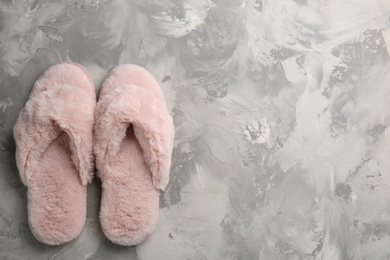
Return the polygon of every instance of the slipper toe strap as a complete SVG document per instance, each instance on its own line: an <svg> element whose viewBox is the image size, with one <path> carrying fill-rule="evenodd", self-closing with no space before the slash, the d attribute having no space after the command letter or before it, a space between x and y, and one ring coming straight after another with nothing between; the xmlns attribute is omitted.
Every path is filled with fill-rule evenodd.
<svg viewBox="0 0 390 260"><path fill-rule="evenodd" d="M153 185L158 189L164 190L168 184L171 161L171 157L173 146L173 136L174 130L172 118L169 113L164 102L160 98L153 95L145 89L136 85L127 85L116 88L102 97L97 106L95 117L95 136L96 140L95 145L95 154L100 177L103 177L109 171L110 163L110 158L114 158L120 148L122 142L126 135L126 130L129 125L133 125L134 133L142 149L145 162L151 171Z"/></svg>
<svg viewBox="0 0 390 260"><path fill-rule="evenodd" d="M40 93L29 100L20 114L14 129L14 133L16 144L16 160L22 181L27 186L33 174L30 169L34 166L51 142L57 138L60 133L66 132L70 139L69 147L71 151L71 159L79 173L80 182L84 185L91 180L93 173L92 135L94 120L94 116L95 102L86 92L79 88L68 85L58 85Z"/></svg>

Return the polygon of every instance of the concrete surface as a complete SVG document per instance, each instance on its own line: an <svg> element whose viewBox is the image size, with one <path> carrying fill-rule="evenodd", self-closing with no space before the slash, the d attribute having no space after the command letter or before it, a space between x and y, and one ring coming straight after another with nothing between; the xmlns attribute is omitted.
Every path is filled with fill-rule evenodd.
<svg viewBox="0 0 390 260"><path fill-rule="evenodd" d="M123 0L47 1L41 0L1 0L0 6L0 259L225 259L390 259L390 2L386 0L196 0L127 1ZM15 164L12 128L20 110L24 105L35 80L43 70L55 63L70 60L83 64L95 79L97 92L100 83L109 70L118 64L133 63L143 66L152 72L160 83L175 121L175 145L169 188L161 195L159 224L152 237L138 247L123 247L112 244L103 236L98 219L100 183L96 177L88 192L88 220L82 236L67 245L53 247L38 243L29 230L26 213L26 188L21 184Z"/></svg>

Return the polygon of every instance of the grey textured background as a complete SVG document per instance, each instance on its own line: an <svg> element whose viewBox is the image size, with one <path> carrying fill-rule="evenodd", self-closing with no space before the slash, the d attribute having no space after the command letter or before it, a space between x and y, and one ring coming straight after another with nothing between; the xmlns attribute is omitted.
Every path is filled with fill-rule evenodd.
<svg viewBox="0 0 390 260"><path fill-rule="evenodd" d="M83 1L1 0L0 8L0 259L295 259L390 259L390 0L193 0L112 1L89 0ZM98 221L100 182L96 177L88 192L88 220L82 236L67 245L54 247L41 244L31 235L26 218L26 189L19 179L14 157L15 146L12 135L12 128L20 110L24 105L35 80L44 69L55 63L70 60L83 64L94 77L97 92L100 83L109 70L121 63L135 63L149 69L160 83L175 121L175 146L169 187L161 196L159 224L152 238L137 247L122 247L111 244L103 235Z"/></svg>

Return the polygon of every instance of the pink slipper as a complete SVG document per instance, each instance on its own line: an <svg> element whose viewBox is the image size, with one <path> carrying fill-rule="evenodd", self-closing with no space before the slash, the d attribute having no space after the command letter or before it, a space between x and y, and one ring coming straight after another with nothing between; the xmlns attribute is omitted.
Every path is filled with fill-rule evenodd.
<svg viewBox="0 0 390 260"><path fill-rule="evenodd" d="M172 118L167 109L163 94L158 84L151 74L139 66L127 64L119 66L112 70L103 82L98 104L96 108L94 133L95 137L94 150L98 175L102 181L102 197L100 215L102 228L105 234L112 242L122 245L134 245L143 241L151 234L155 227L157 219L159 206L159 190L164 190L168 184L174 131Z"/></svg>
<svg viewBox="0 0 390 260"><path fill-rule="evenodd" d="M24 108L21 112L14 128L14 135L16 143L16 159L21 179L27 187L28 209L28 218L31 231L38 240L46 244L55 245L67 242L77 237L83 229L86 218L86 183L91 180L93 173L92 135L94 120L94 112L96 100L92 79L81 65L74 63L62 63L53 66L46 70L35 83L34 87Z"/></svg>

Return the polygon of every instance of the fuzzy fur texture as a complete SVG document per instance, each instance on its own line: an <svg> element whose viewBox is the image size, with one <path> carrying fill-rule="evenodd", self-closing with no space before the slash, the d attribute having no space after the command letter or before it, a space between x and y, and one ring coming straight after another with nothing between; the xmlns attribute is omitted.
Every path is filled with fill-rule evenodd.
<svg viewBox="0 0 390 260"><path fill-rule="evenodd" d="M30 228L35 237L43 243L54 245L65 243L77 237L82 231L86 218L86 185L93 175L93 168L92 137L96 99L92 79L81 65L74 63L61 63L51 67L45 71L35 83L28 101L19 116L14 129L14 135L16 143L16 159L21 179L28 188L28 216Z"/></svg>
<svg viewBox="0 0 390 260"><path fill-rule="evenodd" d="M145 240L154 230L157 220L159 205L159 189L164 190L168 184L174 133L173 121L168 111L163 94L157 82L149 72L136 65L125 64L117 67L111 71L103 83L95 114L95 124L94 133L95 137L94 150L98 175L102 181L103 190L100 215L102 227L105 234L112 242L123 245L135 245Z"/></svg>

